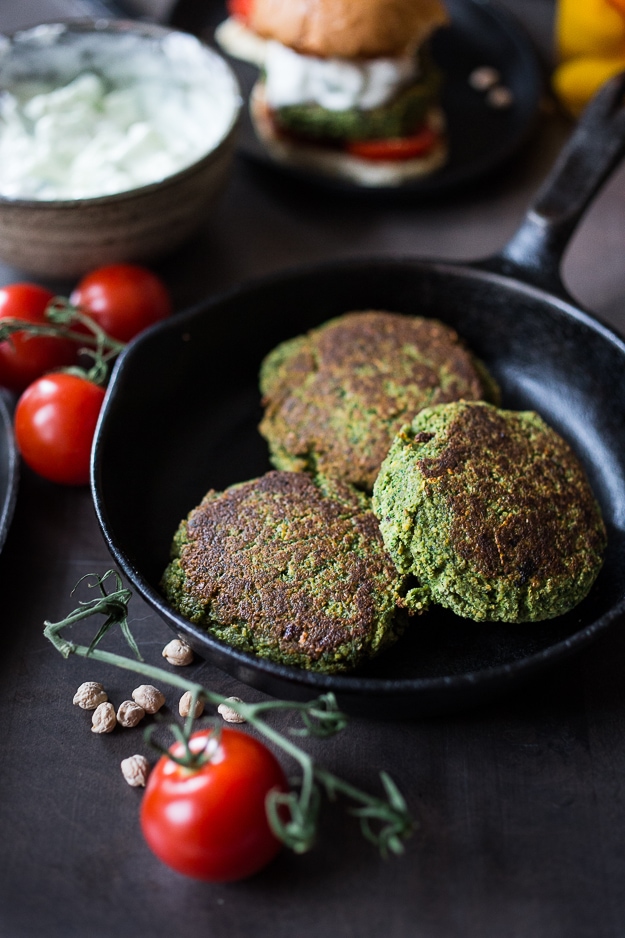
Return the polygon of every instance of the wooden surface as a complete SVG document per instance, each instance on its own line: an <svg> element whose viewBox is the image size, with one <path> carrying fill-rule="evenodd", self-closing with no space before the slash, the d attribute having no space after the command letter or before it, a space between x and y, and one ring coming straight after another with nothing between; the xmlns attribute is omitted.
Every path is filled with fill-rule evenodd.
<svg viewBox="0 0 625 938"><path fill-rule="evenodd" d="M98 529L88 490L56 488L23 470L15 516L0 561L2 644L0 684L2 767L0 774L0 935L4 938L122 938L200 935L212 938L331 936L341 938L618 938L625 931L625 634L618 624L599 642L520 694L478 711L414 723L353 721L341 737L313 747L327 766L357 784L376 790L379 769L390 771L422 825L403 858L382 862L338 804L325 809L318 847L302 858L283 853L267 870L245 883L217 886L199 884L172 873L153 858L141 840L137 817L141 793L122 782L119 759L145 749L139 729L98 737L90 732L90 715L71 706L73 692L83 680L103 680L114 702L123 700L140 680L81 660L64 661L41 636L43 619L59 619L75 605L68 593L82 575L109 569L110 557ZM462 259L488 255L508 240L571 127L560 116L545 113L533 142L502 172L454 198L426 206L362 205L280 185L238 163L219 207L195 241L158 268L172 289L177 310L240 280L299 263L339 256L403 254ZM625 334L625 172L616 173L581 224L565 262L565 280L578 299ZM148 660L157 664L170 632L136 596L131 624ZM58 16L64 0L1 0L0 29ZM547 54L551 8L546 0L508 0ZM257 695L215 669L198 663L189 673L217 691L253 700ZM24 278L20 272L0 266L0 283ZM64 293L72 284L49 284Z"/></svg>

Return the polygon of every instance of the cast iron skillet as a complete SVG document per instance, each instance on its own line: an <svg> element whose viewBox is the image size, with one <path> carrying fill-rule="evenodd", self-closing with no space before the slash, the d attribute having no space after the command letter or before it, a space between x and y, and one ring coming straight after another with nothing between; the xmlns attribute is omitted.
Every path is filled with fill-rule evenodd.
<svg viewBox="0 0 625 938"><path fill-rule="evenodd" d="M19 469L18 468L18 457L14 437L11 417L9 409L1 390L0 393L0 551L5 541L13 514L17 495Z"/></svg>
<svg viewBox="0 0 625 938"><path fill-rule="evenodd" d="M92 486L98 518L110 551L130 581L176 632L204 656L240 680L277 696L302 699L332 689L346 711L374 716L413 716L468 706L514 686L585 645L625 610L625 381L625 342L569 298L558 275L563 251L583 211L625 150L625 111L618 107L625 88L625 75L607 85L592 104L516 235L500 254L485 261L462 264L411 259L342 261L289 272L241 287L156 326L129 346L116 366L97 431L92 468ZM260 414L257 374L260 360L276 343L350 309L377 308L440 317L457 329L501 382L505 407L535 409L571 442L586 467L606 520L610 539L604 566L590 596L569 614L540 624L475 624L440 610L414 620L409 635L366 670L353 675L327 676L279 665L233 650L182 619L161 597L158 586L176 524L210 487L220 489L270 469L265 444L256 429Z"/></svg>

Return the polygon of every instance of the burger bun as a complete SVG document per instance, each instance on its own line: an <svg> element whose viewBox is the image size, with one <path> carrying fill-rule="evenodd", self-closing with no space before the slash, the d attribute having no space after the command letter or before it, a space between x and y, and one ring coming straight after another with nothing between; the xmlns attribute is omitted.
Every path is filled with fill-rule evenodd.
<svg viewBox="0 0 625 938"><path fill-rule="evenodd" d="M370 58L386 56L399 56L415 50L439 27L448 23L449 17L440 0L254 0L250 10L248 26L261 37L274 40L287 46L299 53L323 57L356 58Z"/></svg>

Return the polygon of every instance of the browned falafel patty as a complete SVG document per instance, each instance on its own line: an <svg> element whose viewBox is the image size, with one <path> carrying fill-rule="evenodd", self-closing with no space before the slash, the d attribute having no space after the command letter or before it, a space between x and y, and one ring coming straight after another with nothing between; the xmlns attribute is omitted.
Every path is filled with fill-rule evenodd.
<svg viewBox="0 0 625 938"><path fill-rule="evenodd" d="M283 663L318 671L335 672L349 670L393 642L401 630L395 616L397 607L403 605L407 576L398 573L383 544L378 524L366 498L338 480L313 480L307 474L271 471L260 478L230 487L223 492L211 491L180 525L174 541L172 559L161 582L167 599L181 614L232 646Z"/></svg>
<svg viewBox="0 0 625 938"><path fill-rule="evenodd" d="M417 600L420 608L431 599L474 621L537 622L566 613L587 595L602 566L607 530L583 468L568 444L533 411L505 411L482 402L455 402L423 410L398 434L375 482L373 504L386 545L398 568L415 575L418 585L408 598Z"/></svg>
<svg viewBox="0 0 625 938"><path fill-rule="evenodd" d="M455 330L437 320L382 311L349 312L278 346L262 362L260 381L265 413L259 429L268 442L273 463L278 469L318 472L339 477L369 492L396 433L424 407L461 399L498 399L498 389L484 368L463 345Z"/></svg>

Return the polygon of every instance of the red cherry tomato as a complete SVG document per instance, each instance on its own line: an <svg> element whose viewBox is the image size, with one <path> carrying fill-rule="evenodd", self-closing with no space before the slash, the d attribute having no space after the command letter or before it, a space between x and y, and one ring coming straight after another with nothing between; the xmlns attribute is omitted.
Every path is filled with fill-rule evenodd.
<svg viewBox="0 0 625 938"><path fill-rule="evenodd" d="M439 140L439 135L429 127L425 127L417 133L408 137L354 141L346 144L346 150L352 155L375 161L399 161L414 158L428 154Z"/></svg>
<svg viewBox="0 0 625 938"><path fill-rule="evenodd" d="M99 268L85 275L77 285L70 297L70 302L92 317L106 333L121 342L128 342L144 329L169 315L172 310L171 298L165 285L154 273L140 266L128 264L115 264Z"/></svg>
<svg viewBox="0 0 625 938"><path fill-rule="evenodd" d="M26 389L18 401L14 421L16 440L23 459L38 474L54 482L69 485L80 485L88 483L92 442L98 417L105 394L104 389L84 378L71 374L59 372L40 377Z"/></svg>
<svg viewBox="0 0 625 938"><path fill-rule="evenodd" d="M287 780L278 761L264 745L246 733L225 728L221 732L215 756L198 769L185 768L163 755L151 772L141 806L141 827L149 847L163 862L182 874L205 881L224 882L246 878L262 868L279 852L281 844L270 829L266 816L265 803L268 792L274 789L288 791ZM211 735L211 729L194 733L189 743L193 751L201 751ZM183 754L182 744L177 743L169 749L176 757Z"/></svg>
<svg viewBox="0 0 625 938"><path fill-rule="evenodd" d="M33 381L48 371L74 363L77 356L77 344L70 340L52 337L31 336L23 332L16 332L9 340L0 343L0 385L11 390L21 392ZM0 319L15 318L38 324L45 323L45 310L55 294L39 286L27 283L15 283L0 288Z"/></svg>

